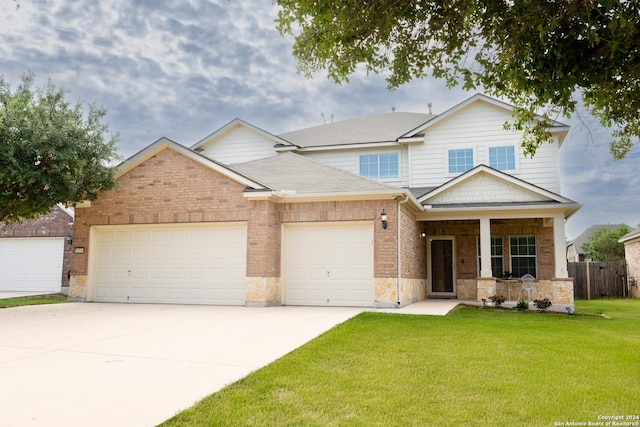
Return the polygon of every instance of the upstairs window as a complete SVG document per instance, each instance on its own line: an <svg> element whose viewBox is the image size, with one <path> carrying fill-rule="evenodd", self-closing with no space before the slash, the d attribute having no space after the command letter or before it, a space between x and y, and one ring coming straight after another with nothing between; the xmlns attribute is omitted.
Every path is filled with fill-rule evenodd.
<svg viewBox="0 0 640 427"><path fill-rule="evenodd" d="M359 170L360 175L371 179L384 180L399 179L399 158L398 153L383 153L385 154L361 155L359 159Z"/></svg>
<svg viewBox="0 0 640 427"><path fill-rule="evenodd" d="M473 149L458 149L454 150L448 150L448 174L458 174L463 173L473 168L474 164L473 153Z"/></svg>
<svg viewBox="0 0 640 427"><path fill-rule="evenodd" d="M505 146L503 147L489 147L489 165L493 168L502 171L513 171L516 169L515 158L515 146Z"/></svg>

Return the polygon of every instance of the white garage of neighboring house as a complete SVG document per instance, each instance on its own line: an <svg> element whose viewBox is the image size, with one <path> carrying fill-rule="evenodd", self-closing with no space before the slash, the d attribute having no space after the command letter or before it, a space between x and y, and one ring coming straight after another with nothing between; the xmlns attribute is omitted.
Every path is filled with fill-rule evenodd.
<svg viewBox="0 0 640 427"><path fill-rule="evenodd" d="M0 228L0 292L34 292L51 293L66 292L68 288L70 267L73 219L73 211L60 206L55 206L48 214L32 219L13 224L3 224Z"/></svg>

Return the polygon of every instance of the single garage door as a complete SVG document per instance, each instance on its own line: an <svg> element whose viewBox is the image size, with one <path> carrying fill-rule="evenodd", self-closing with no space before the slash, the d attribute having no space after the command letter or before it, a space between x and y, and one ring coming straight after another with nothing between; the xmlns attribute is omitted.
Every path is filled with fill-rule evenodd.
<svg viewBox="0 0 640 427"><path fill-rule="evenodd" d="M245 305L246 250L247 230L246 223L207 223L203 224L136 226L116 226L94 227L92 237L95 242L92 247L94 272L92 276L94 283L93 300L99 302L166 303L188 304Z"/></svg>
<svg viewBox="0 0 640 427"><path fill-rule="evenodd" d="M292 305L337 306L358 306L371 307L374 301L373 256L373 222L342 222L340 223L315 223L285 224L283 228L283 247L282 251L283 281L285 304Z"/></svg>
<svg viewBox="0 0 640 427"><path fill-rule="evenodd" d="M0 240L0 291L13 291L46 292L56 293L61 291L63 258L64 250L64 238L5 238Z"/></svg>

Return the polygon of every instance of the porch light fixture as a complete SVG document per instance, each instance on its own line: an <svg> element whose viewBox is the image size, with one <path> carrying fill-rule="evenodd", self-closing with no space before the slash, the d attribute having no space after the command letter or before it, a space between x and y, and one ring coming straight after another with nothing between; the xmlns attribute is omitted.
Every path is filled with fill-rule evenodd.
<svg viewBox="0 0 640 427"><path fill-rule="evenodd" d="M426 238L427 234L425 231L421 231L421 232L420 234L422 238Z"/></svg>
<svg viewBox="0 0 640 427"><path fill-rule="evenodd" d="M383 209L380 215L381 222L382 226L383 229L387 229L387 214L385 209Z"/></svg>
<svg viewBox="0 0 640 427"><path fill-rule="evenodd" d="M72 245L72 238L70 234L67 234L66 237L66 241L67 245Z"/></svg>

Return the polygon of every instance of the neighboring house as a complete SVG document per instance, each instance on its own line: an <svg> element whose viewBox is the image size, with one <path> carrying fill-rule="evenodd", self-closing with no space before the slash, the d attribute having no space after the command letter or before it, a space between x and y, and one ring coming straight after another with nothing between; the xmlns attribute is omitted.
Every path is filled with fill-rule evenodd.
<svg viewBox="0 0 640 427"><path fill-rule="evenodd" d="M629 292L628 295L638 298L640 297L640 284L638 283L640 280L640 229L635 229L618 240L625 245L625 257L627 265L628 288Z"/></svg>
<svg viewBox="0 0 640 427"><path fill-rule="evenodd" d="M589 227L582 233L574 239L567 243L567 262L580 262L587 261L584 251L582 247L597 230L603 228L610 229L614 229L618 228L622 224L608 224L604 225L593 225Z"/></svg>
<svg viewBox="0 0 640 427"><path fill-rule="evenodd" d="M0 223L0 291L39 292L48 292L55 293L68 291L71 259L71 243L73 223L73 211L62 206L54 206L47 215L13 224L6 224Z"/></svg>
<svg viewBox="0 0 640 427"><path fill-rule="evenodd" d="M118 187L76 207L70 299L92 301L258 305L299 305L397 307L427 298L454 298L480 300L498 292L507 294L507 283L498 279L509 270L516 278L528 273L535 275L534 298L550 297L556 307L573 306L573 280L567 276L564 223L581 205L560 195L558 152L569 128L558 122L551 129L555 142L541 146L533 159L520 154L521 134L504 131L503 124L512 118L512 106L478 94L440 115L393 113L361 117L274 136L238 118L189 148L162 138L124 162L117 173Z"/></svg>

